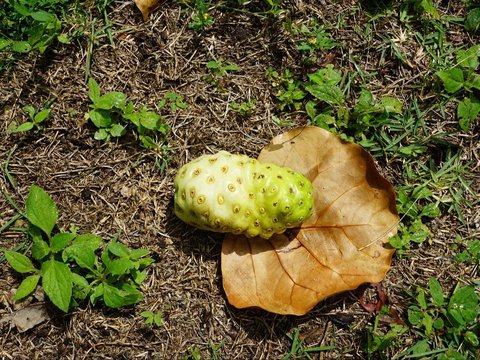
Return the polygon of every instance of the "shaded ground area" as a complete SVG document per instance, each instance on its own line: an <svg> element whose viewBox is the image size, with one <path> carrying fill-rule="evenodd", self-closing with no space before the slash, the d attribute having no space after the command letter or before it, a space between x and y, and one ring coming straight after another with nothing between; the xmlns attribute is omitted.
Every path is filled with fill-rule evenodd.
<svg viewBox="0 0 480 360"><path fill-rule="evenodd" d="M75 358L122 359L183 358L196 348L204 359L218 352L221 359L275 359L290 352L292 341L287 335L299 328L306 346L335 346L317 357L365 359L365 335L375 318L358 303L359 291L340 294L321 303L305 317L278 316L254 309L239 310L229 306L223 293L219 263L222 236L196 230L180 222L172 213L173 179L179 166L199 155L223 150L255 156L271 138L291 127L306 125L307 117L303 110L281 110L265 68L290 69L299 79L327 64L361 75L352 79L352 92L366 85L376 97L393 96L405 103L420 102L417 116L440 98L433 92L432 58L399 19L398 9L377 18L366 2L340 1L335 4L312 1L289 2L284 17L300 25L315 17L329 28L337 47L318 51L316 61L306 65L292 35L277 20L247 12L232 11L232 3L212 8L213 25L199 33L188 28L191 13L170 0L144 24L132 2L115 2L110 14L114 41L113 47L105 36L99 38L92 51L91 75L104 91L121 91L140 108L143 104L153 109L169 90L183 97L189 108L173 111L167 107L159 111L172 130L167 139L168 152L150 152L142 149L133 134L107 143L93 140L94 126L84 118L89 104L85 76L88 47L86 38L78 38L69 45L51 46L44 55L32 54L19 59L3 73L0 89L0 162L5 163L10 153L8 169L15 182L14 188L3 173L0 185L22 207L31 184L39 184L53 197L60 211L59 228L67 229L73 223L83 232L97 233L108 239L120 232L120 240L129 246L150 248L155 261L143 286L145 299L134 307L117 310L83 306L66 315L50 307L49 320L24 333L0 321L0 357L16 359ZM394 258L392 268L382 285L392 304L403 318L412 300L408 293L435 275L447 289L478 277L478 265L460 263L454 260L456 238L478 239L480 229L479 200L467 192L468 206L462 206L463 224L453 209L428 222L432 237L420 246L414 245L404 256ZM421 119L427 151L422 156L439 164L444 161L450 148L459 149L473 193L480 193L478 121L467 133L459 133L453 105L449 103ZM52 112L43 131L7 135L8 123L27 119L22 107L29 104L40 108L53 98ZM4 261L0 265L0 318L25 305L12 302L12 290L18 286L19 278ZM409 160L387 154L377 157L380 170L395 186L409 181L400 179ZM475 40L454 23L447 23L445 39L449 46L473 45ZM215 58L240 67L213 81L207 63ZM164 325L158 328L146 325L139 314L146 309L164 312ZM12 248L22 241L21 233L7 230L0 234L0 247ZM411 330L392 348L390 357L416 342L418 336ZM17 213L3 196L0 200L0 227ZM231 101L244 102L256 99L254 110L246 116L231 109ZM459 4L439 8L443 16L465 17L465 6ZM373 290L366 294L375 298Z"/></svg>

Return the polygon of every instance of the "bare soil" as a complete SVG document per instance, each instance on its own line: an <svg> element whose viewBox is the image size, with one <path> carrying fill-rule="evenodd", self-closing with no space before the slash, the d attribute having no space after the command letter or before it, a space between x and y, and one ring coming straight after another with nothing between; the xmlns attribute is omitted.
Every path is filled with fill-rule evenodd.
<svg viewBox="0 0 480 360"><path fill-rule="evenodd" d="M280 70L288 68L302 77L329 62L344 70L359 68L369 72L368 87L376 96L391 95L407 103L417 97L424 107L435 100L430 83L418 86L422 77L428 75L429 61L395 15L372 22L374 34L368 42L357 34L356 27L364 27L371 18L367 1L288 1L288 16L300 24L315 16L332 28L332 37L342 45L319 54L318 63L305 67L290 35L278 22L247 13L216 9L211 14L215 21L211 28L198 32L187 28L191 14L174 1L168 1L144 23L132 1L117 1L109 15L114 33L114 47L103 36L94 47L91 74L104 91L123 91L138 107L145 105L151 108L169 91L182 95L189 108L178 112L162 111L163 118L172 128L168 141L171 159L162 173L150 154L131 136L105 143L93 139L94 128L84 117L89 105L85 75L87 37L77 39L70 44L50 47L44 55L31 54L19 60L2 74L0 89L0 162L4 164L10 151L9 171L17 187L11 187L4 173L0 180L0 187L22 207L31 184L39 184L53 197L60 211L59 227L65 229L74 223L81 233L94 232L108 239L119 232L121 241L131 247L148 247L155 259L143 288L145 299L135 306L116 310L99 307L82 306L66 315L50 306L48 320L22 334L8 322L0 322L0 359L182 359L195 345L205 359L212 356L211 344L221 345L217 353L221 359L276 359L289 352L292 341L286 336L299 326L305 344L319 346L335 345L335 349L315 356L324 359L364 359L365 329L373 324L374 317L358 304L359 291L344 293L325 300L304 317L280 316L255 309L239 310L229 305L222 289L220 266L221 235L196 230L183 223L172 214L173 179L180 165L202 154L225 150L255 157L271 138L287 130L271 120L281 112L265 73L267 66ZM403 318L412 298L406 293L435 275L446 288L478 276L478 267L456 263L451 247L457 236L472 239L480 235L479 202L471 196L472 206L463 208L465 223L460 222L454 212L440 216L429 224L432 234L428 244L413 248L406 256L394 258L391 269L382 285L392 304ZM51 115L43 131L7 135L6 129L10 121L26 121L22 107L29 104L39 107L54 97ZM448 143L463 148L464 159L469 161L473 189L480 193L479 170L480 166L478 125L471 132L448 136ZM0 265L0 320L26 304L13 303L12 293L21 279L3 261ZM241 68L221 78L220 90L205 79L210 73L206 62L220 58ZM436 134L456 128L455 108L447 107L449 122L433 117L426 119L429 132ZM404 165L402 161L379 158L379 168L396 185ZM474 40L458 26L449 24L446 37L454 45L473 44ZM386 35L397 39L409 60L404 64L389 51L382 51ZM147 326L139 314L145 310L164 311L164 327ZM229 103L257 99L252 115L243 116L229 109ZM22 241L22 234L12 231L0 233L0 247L13 248ZM4 197L0 197L0 227L17 213ZM460 4L440 7L443 16L465 16L465 7ZM428 156L443 158L447 144L431 142ZM415 332L409 332L392 355L416 341ZM305 125L305 113L293 112L290 118L299 126ZM334 29L340 17L345 21L341 28Z"/></svg>

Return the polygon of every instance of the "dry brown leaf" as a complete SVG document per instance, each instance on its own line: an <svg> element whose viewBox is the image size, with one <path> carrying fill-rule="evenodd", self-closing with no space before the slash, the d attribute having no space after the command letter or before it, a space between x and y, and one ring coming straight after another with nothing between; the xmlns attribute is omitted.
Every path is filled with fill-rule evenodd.
<svg viewBox="0 0 480 360"><path fill-rule="evenodd" d="M135 4L142 14L144 21L147 21L149 14L153 11L160 7L166 0L135 0Z"/></svg>
<svg viewBox="0 0 480 360"><path fill-rule="evenodd" d="M223 285L229 301L236 308L259 307L274 313L303 315L323 299L334 294L353 289L364 283L381 281L389 268L393 250L384 246L390 236L396 233L398 218L395 206L395 194L391 184L379 174L370 155L358 145L341 140L338 136L317 127L304 127L289 131L276 137L259 155L259 160L289 167L304 174L314 184L315 208L314 213L299 229L288 234L276 235L268 240L231 235L226 236L222 249L222 265Z"/></svg>

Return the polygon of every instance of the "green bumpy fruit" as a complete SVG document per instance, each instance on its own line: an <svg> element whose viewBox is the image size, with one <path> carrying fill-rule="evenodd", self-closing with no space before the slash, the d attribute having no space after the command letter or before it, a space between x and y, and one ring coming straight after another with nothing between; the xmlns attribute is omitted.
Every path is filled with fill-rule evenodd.
<svg viewBox="0 0 480 360"><path fill-rule="evenodd" d="M189 224L205 230L246 235L252 237L258 236L267 239L276 233L282 233L288 228L297 227L311 215L313 210L313 188L311 182L301 174L288 168L268 163L263 163L244 155L234 155L224 151L211 155L204 155L184 165L179 171L174 181L175 191L175 213L180 219Z"/></svg>

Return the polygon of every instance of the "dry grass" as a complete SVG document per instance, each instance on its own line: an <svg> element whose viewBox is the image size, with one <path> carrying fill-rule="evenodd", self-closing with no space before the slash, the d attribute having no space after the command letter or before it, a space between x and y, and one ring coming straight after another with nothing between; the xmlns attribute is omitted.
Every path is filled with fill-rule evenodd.
<svg viewBox="0 0 480 360"><path fill-rule="evenodd" d="M164 119L172 128L169 143L173 156L165 172L161 173L149 154L131 137L106 144L93 140L93 127L83 119L88 107L87 87L85 83L86 39L50 49L42 56L31 55L20 60L2 76L0 92L0 162L4 163L10 150L15 149L8 169L17 183L14 189L3 175L0 179L0 189L8 192L18 204L23 204L31 184L39 184L55 199L61 215L58 226L65 229L74 223L81 232L94 232L108 238L119 232L121 241L132 247L148 247L156 260L143 287L146 299L137 306L120 310L81 307L66 315L50 309L50 319L26 333L19 333L6 323L0 323L0 357L7 359L85 359L167 359L182 358L195 345L206 359L211 355L211 344L225 343L218 351L222 359L275 359L289 352L291 342L285 335L300 326L307 345L336 345L336 350L323 354L320 358L365 359L361 340L373 317L358 304L358 292L350 292L329 298L304 317L277 316L258 310L238 310L229 306L223 293L219 265L221 236L192 229L172 215L173 178L178 167L198 155L223 150L255 156L272 137L284 131L271 120L279 110L264 72L268 65L280 70L289 67L298 74L307 74L311 69L302 68L301 59L289 35L278 23L265 21L248 14L214 10L215 25L199 34L187 28L188 18L179 5L170 1L144 23L131 2L118 2L110 15L115 35L115 48L104 39L94 48L91 74L104 90L122 91L137 104L152 107L170 90L182 95L190 108L177 112L164 111ZM342 16L345 26L333 30L333 37L342 45L320 57L316 69L328 56L336 66L365 71L368 87L377 95L391 95L408 102L417 97L426 102L433 96L428 85L418 88L419 79L432 76L428 59L409 36L404 39L403 25L392 16L375 23L374 34L366 40L357 34L355 26L364 27L368 19L361 2L344 0L337 2L295 1L290 3L294 20L301 22L315 15L331 26ZM450 214L431 221L432 243L393 261L392 268L382 285L394 306L404 316L409 299L405 291L435 275L446 286L478 276L478 266L464 266L454 261L449 245L455 242L455 233L467 238L478 238L480 230L479 202L473 198L472 209L465 208L465 225ZM13 120L26 119L21 107L32 104L38 107L54 96L55 101L45 130L37 133L6 135L6 126ZM0 317L14 311L11 291L20 282L4 261L0 266ZM450 139L466 149L465 156L473 162L474 190L480 192L478 132L454 137ZM219 58L240 66L240 71L231 72L221 80L221 91L204 79L209 73L206 62ZM139 314L143 310L164 311L164 325L158 328L147 327ZM251 116L242 116L229 109L230 102L257 99L256 108ZM385 46L384 36L397 41L408 61L402 64ZM21 236L12 230L0 234L0 247L11 248L21 241ZM17 212L0 196L0 226ZM402 161L392 162L388 169L381 159L384 173L395 181L402 169ZM439 133L456 125L431 118L429 122L432 133ZM453 42L472 42L456 28L450 28L447 36ZM464 7L443 10L457 16ZM413 343L415 338L410 334L404 339Z"/></svg>

